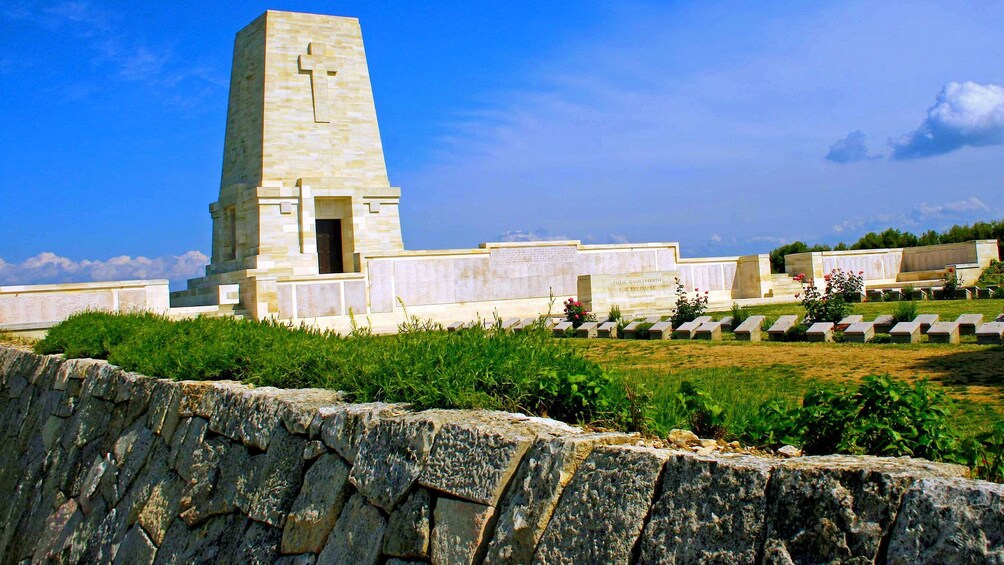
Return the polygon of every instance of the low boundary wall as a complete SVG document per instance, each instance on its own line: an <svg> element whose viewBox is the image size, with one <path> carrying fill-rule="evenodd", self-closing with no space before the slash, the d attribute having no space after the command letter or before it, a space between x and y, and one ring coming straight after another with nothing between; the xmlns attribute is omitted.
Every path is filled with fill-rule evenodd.
<svg viewBox="0 0 1004 565"><path fill-rule="evenodd" d="M0 286L0 329L19 331L46 329L64 320L74 313L86 310L99 310L113 312L147 311L165 314L169 308L169 285L167 280L122 281L34 285Z"/></svg>
<svg viewBox="0 0 1004 565"><path fill-rule="evenodd" d="M129 373L101 361L67 360L0 346L0 564L40 561L148 563L201 562L371 563L466 563L793 562L984 562L1004 555L1004 486L961 478L964 468L912 459L838 456L776 460L743 455L698 456L690 452L645 447L632 435L588 433L551 420L494 412L432 410L414 413L401 405L344 403L334 391L257 389L230 382L172 382Z"/></svg>

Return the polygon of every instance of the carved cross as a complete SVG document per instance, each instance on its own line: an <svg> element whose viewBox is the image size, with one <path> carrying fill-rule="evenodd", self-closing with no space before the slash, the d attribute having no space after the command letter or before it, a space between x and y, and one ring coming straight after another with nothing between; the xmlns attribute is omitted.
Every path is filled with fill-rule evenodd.
<svg viewBox="0 0 1004 565"><path fill-rule="evenodd" d="M316 123L329 123L328 110L329 106L328 97L328 75L334 75L338 71L331 69L335 64L335 60L327 55L325 43L308 43L307 54L299 54L298 61L300 72L309 72L311 76L314 118Z"/></svg>

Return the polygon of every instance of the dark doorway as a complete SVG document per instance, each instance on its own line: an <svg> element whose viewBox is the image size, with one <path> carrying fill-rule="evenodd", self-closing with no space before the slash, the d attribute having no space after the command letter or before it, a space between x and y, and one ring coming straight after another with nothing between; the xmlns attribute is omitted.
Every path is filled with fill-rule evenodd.
<svg viewBox="0 0 1004 565"><path fill-rule="evenodd" d="M316 220L316 238L319 270L319 274L338 273L343 273L341 226L341 220Z"/></svg>

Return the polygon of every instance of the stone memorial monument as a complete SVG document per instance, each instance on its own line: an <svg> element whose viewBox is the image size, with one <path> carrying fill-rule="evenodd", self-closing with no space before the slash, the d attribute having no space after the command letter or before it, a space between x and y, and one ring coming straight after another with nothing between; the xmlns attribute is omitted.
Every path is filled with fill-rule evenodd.
<svg viewBox="0 0 1004 565"><path fill-rule="evenodd" d="M221 184L218 201L209 205L213 220L212 259L205 278L191 281L189 291L176 295L178 302L203 303L213 287L231 282L241 284L241 299L264 304L264 310L274 310L277 294L268 290L270 277L360 272L359 253L403 250L398 206L401 189L389 185L359 22L352 18L274 11L268 11L239 32L235 40Z"/></svg>

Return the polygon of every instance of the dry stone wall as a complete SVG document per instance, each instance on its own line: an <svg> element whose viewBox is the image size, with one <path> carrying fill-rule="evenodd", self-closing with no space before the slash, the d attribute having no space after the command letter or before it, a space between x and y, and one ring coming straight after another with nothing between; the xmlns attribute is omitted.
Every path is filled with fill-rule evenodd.
<svg viewBox="0 0 1004 565"><path fill-rule="evenodd" d="M1004 486L963 478L964 468L919 460L840 456L778 460L739 455L709 457L641 446L631 435L589 433L552 421L499 412L439 411L412 412L402 405L345 403L331 391L254 389L235 383L172 382L129 373L103 362L46 357L0 346L0 562L220 563L617 563L1000 562L1004 557Z"/></svg>

